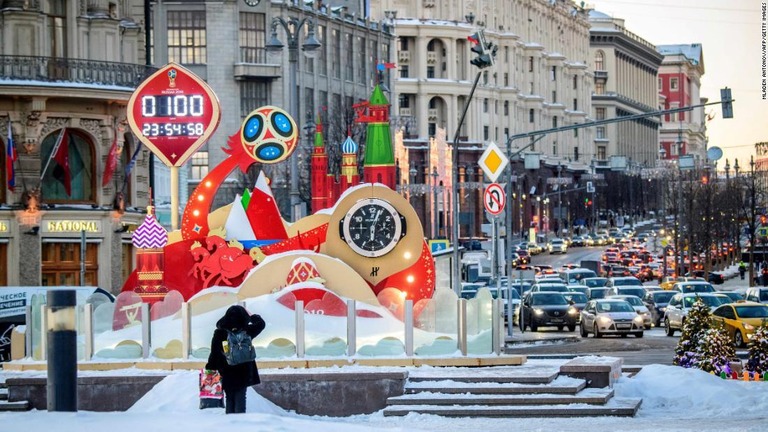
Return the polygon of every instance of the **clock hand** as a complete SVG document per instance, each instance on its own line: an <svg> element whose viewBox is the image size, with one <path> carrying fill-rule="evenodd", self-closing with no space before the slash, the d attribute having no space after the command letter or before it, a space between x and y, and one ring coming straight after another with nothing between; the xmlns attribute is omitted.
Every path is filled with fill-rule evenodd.
<svg viewBox="0 0 768 432"><path fill-rule="evenodd" d="M371 226L370 240L373 241L375 236L375 229L378 223L379 218L383 210L379 209L373 222Z"/></svg>

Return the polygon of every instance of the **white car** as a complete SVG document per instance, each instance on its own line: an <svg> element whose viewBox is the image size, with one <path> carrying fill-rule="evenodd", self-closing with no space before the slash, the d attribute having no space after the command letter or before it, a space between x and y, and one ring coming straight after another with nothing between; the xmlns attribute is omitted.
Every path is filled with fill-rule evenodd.
<svg viewBox="0 0 768 432"><path fill-rule="evenodd" d="M711 312L723 303L723 300L715 294L707 293L678 293L671 298L667 306L664 319L664 323L666 328L666 334L673 337L676 330L682 330L686 318L697 298L701 298L709 307Z"/></svg>
<svg viewBox="0 0 768 432"><path fill-rule="evenodd" d="M652 317L650 312L646 305L643 302L641 298L634 295L614 295L607 298L610 299L618 299L623 300L630 304L639 316L643 317L643 323L646 330L650 330L652 326Z"/></svg>
<svg viewBox="0 0 768 432"><path fill-rule="evenodd" d="M548 250L550 254L558 253L565 254L567 251L567 245L563 239L556 238L549 241Z"/></svg>
<svg viewBox="0 0 768 432"><path fill-rule="evenodd" d="M589 333L593 333L597 339L607 334L621 335L623 338L630 334L634 335L638 338L642 338L644 334L644 327L643 318L639 316L630 304L623 300L615 299L600 299L589 301L581 312L580 332L582 337L587 337Z"/></svg>

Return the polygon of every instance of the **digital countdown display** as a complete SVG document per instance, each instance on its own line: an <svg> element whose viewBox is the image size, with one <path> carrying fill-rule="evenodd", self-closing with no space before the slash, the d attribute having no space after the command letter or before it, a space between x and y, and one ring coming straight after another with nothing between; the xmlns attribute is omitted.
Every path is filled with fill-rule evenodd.
<svg viewBox="0 0 768 432"><path fill-rule="evenodd" d="M153 74L140 84L130 98L127 109L128 121L133 133L159 158L168 166L181 166L205 143L219 125L221 113L219 102L213 91L205 82L190 71L174 63L170 63Z"/></svg>

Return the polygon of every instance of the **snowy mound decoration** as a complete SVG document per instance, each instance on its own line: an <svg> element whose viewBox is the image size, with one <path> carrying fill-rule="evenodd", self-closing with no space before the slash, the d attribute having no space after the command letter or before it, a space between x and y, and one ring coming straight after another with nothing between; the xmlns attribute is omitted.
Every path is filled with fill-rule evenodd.
<svg viewBox="0 0 768 432"><path fill-rule="evenodd" d="M312 356L341 356L347 352L348 305L354 304L357 355L403 355L405 351L405 301L413 301L415 350L417 355L458 355L456 330L458 297L450 290L435 291L435 267L417 214L406 199L384 184L370 183L348 186L332 206L290 223L282 219L268 180L262 171L253 188L244 190L233 202L217 209L211 208L217 190L235 168L245 171L254 163L280 163L294 151L298 138L295 122L279 107L261 107L247 116L240 129L228 139L227 158L211 170L190 196L178 231L160 232L149 214L141 237L159 239L150 246L159 252L149 268L134 270L114 305L102 305L94 311L95 323L94 358L134 358L141 357L143 305L150 304L148 317L151 327L150 356L162 359L181 358L183 334L182 306L189 303L190 357L206 359L214 326L229 305L241 302L252 313L259 313L267 323L266 329L254 342L262 359L297 356L296 315L303 308L305 354ZM468 302L467 315L469 352L480 354L491 353L491 294L482 290L477 297ZM156 294L163 290L163 295L148 296L141 271L151 271ZM387 134L373 134L379 139L389 139Z"/></svg>

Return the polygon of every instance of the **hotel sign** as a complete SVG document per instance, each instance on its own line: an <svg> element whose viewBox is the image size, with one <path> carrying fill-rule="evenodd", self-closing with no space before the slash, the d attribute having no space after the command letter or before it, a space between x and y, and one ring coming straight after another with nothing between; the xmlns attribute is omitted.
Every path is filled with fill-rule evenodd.
<svg viewBox="0 0 768 432"><path fill-rule="evenodd" d="M101 221L91 220L54 220L52 221L47 221L43 226L43 231L49 233L80 233L82 230L90 233L101 233Z"/></svg>
<svg viewBox="0 0 768 432"><path fill-rule="evenodd" d="M0 220L0 233L8 233L10 229L10 225L8 220Z"/></svg>

